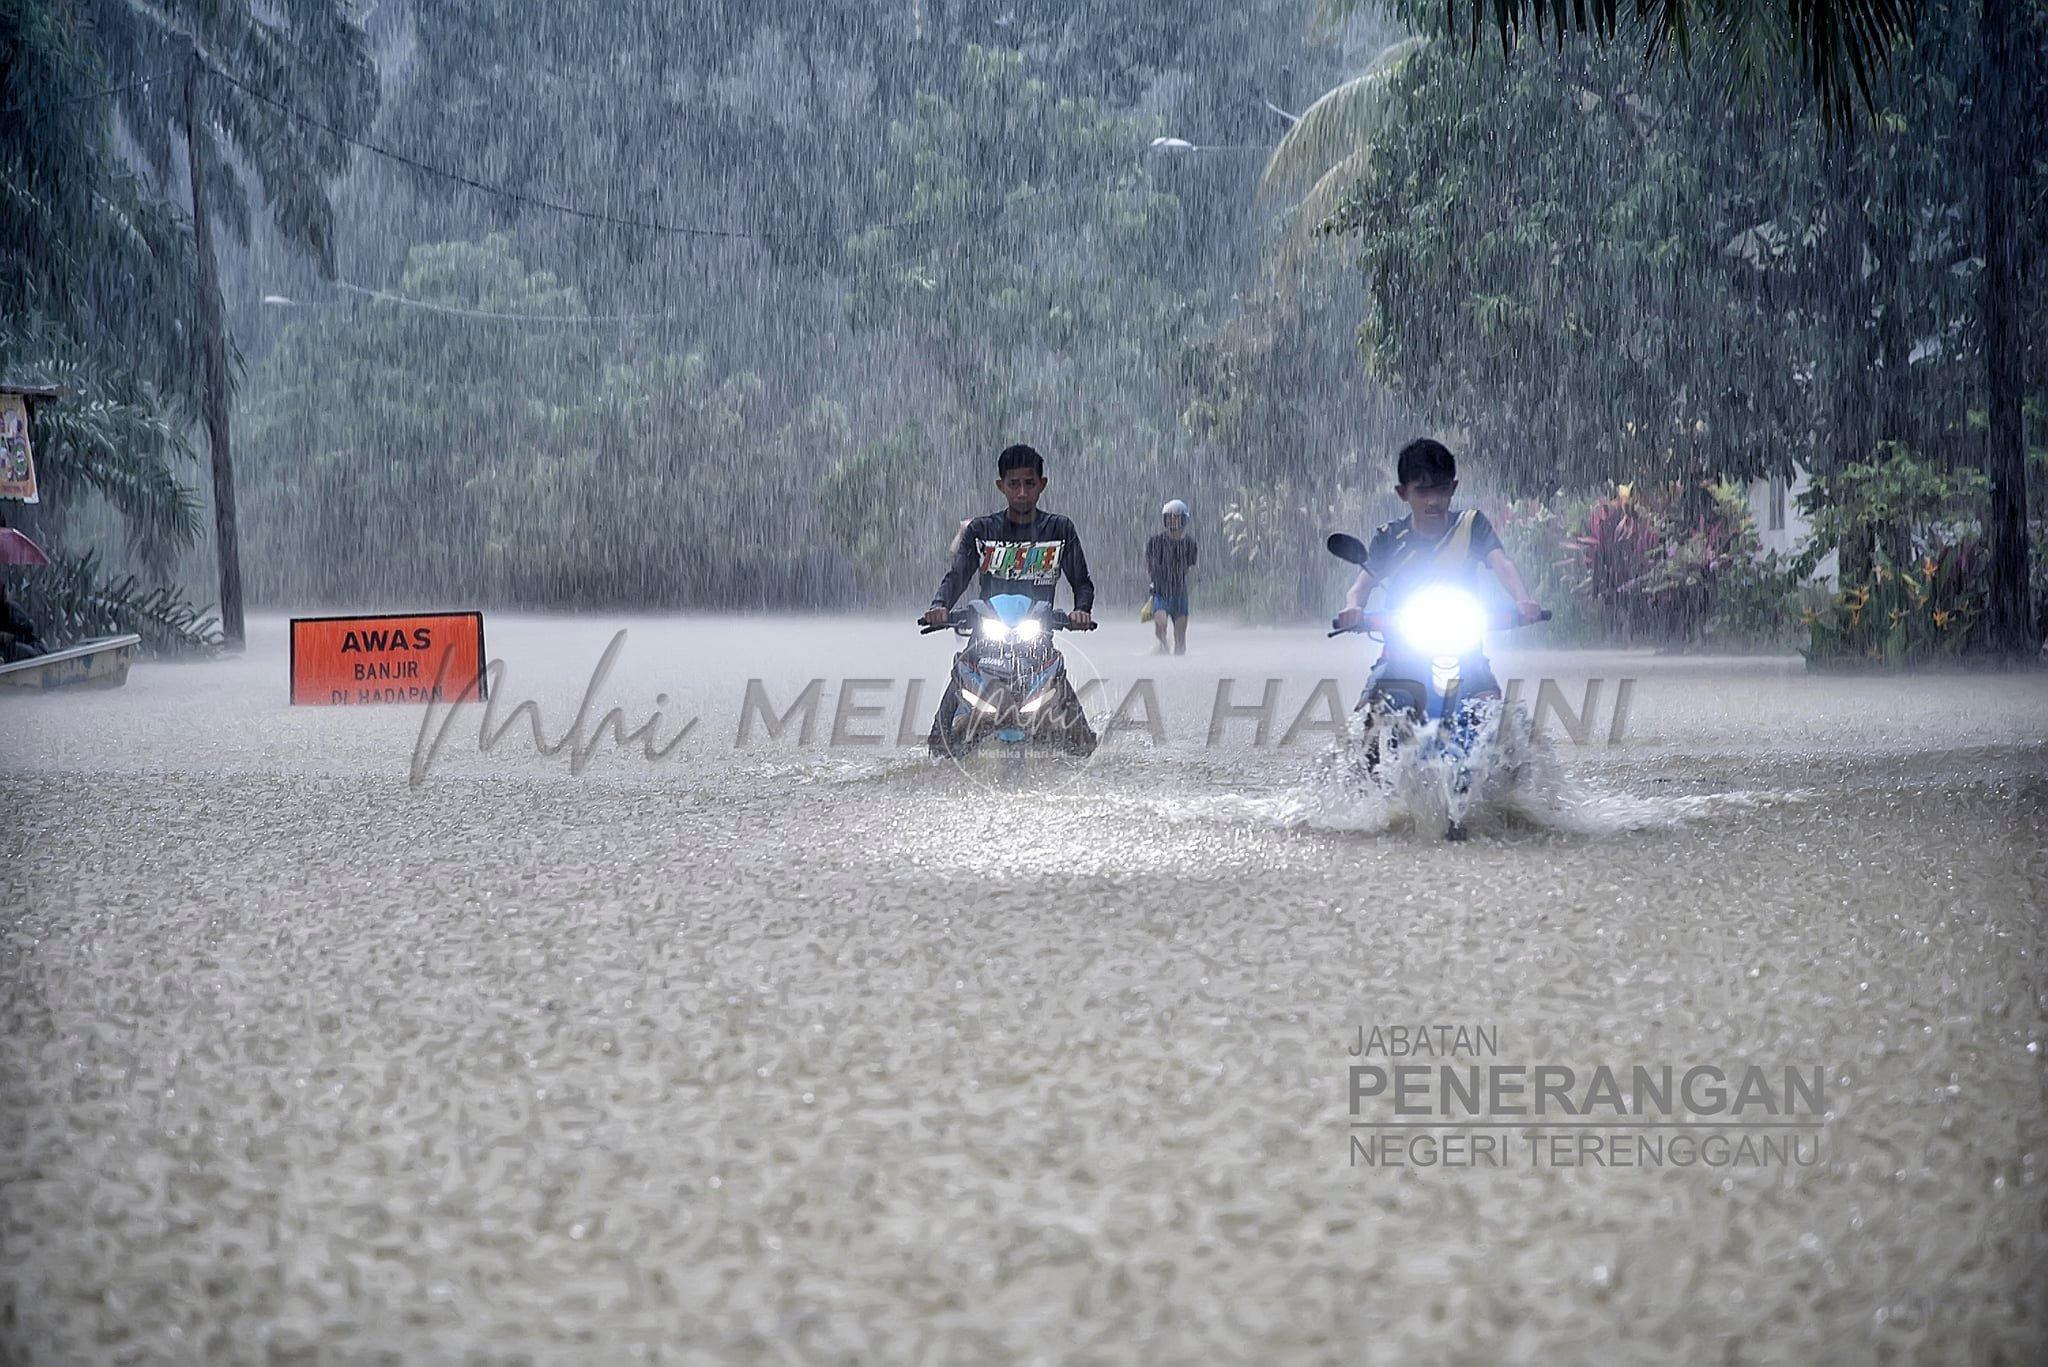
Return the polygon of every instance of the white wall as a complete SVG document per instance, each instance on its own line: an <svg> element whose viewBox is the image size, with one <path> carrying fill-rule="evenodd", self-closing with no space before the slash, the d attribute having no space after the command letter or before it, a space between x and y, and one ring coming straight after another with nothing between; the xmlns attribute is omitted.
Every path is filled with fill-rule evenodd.
<svg viewBox="0 0 2048 1367"><path fill-rule="evenodd" d="M1752 480L1748 487L1749 508L1763 551L1777 550L1781 555L1792 555L1804 549L1811 534L1811 524L1798 507L1797 498L1811 483L1804 468L1795 465L1793 477L1788 483L1782 479L1762 478ZM1817 565L1813 578L1831 584L1837 580L1838 554L1831 550Z"/></svg>

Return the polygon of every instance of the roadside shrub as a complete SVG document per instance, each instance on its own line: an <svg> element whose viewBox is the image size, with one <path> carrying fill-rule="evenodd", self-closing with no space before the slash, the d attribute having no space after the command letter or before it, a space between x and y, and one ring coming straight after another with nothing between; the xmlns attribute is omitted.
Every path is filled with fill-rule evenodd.
<svg viewBox="0 0 2048 1367"><path fill-rule="evenodd" d="M1831 668L1899 667L1952 659L1980 645L1987 586L1987 557L1981 542L1973 537L1930 549L1915 563L1901 568L1879 558L1864 581L1848 584L1802 615L1810 638L1804 652L1810 667Z"/></svg>

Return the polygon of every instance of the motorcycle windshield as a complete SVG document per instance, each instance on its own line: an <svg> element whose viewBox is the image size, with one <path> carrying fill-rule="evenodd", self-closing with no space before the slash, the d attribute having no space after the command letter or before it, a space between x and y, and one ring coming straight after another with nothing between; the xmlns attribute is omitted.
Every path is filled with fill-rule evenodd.
<svg viewBox="0 0 2048 1367"><path fill-rule="evenodd" d="M993 595L988 601L989 605L1005 626L1013 628L1030 614L1036 602L1029 596L1014 594Z"/></svg>

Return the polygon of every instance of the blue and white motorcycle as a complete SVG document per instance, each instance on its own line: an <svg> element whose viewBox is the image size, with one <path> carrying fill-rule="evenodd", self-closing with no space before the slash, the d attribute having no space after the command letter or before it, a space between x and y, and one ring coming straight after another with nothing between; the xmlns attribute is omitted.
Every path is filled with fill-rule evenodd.
<svg viewBox="0 0 2048 1367"><path fill-rule="evenodd" d="M1516 612L1491 613L1471 590L1455 582L1426 583L1405 596L1396 612L1367 612L1356 628L1330 630L1330 637L1357 631L1385 644L1381 660L1354 711L1353 734L1360 746L1354 753L1367 777L1414 812L1419 822L1427 814L1441 819L1446 840L1464 840L1466 815L1497 787L1512 787L1521 761L1513 746L1503 745L1502 726L1506 711L1484 651L1486 631L1524 625ZM1339 558L1364 568L1368 548L1355 537L1340 533L1328 537L1327 549ZM1468 693L1468 680L1480 684Z"/></svg>
<svg viewBox="0 0 2048 1367"><path fill-rule="evenodd" d="M1023 594L1001 594L956 608L944 625L923 626L921 634L949 630L969 639L954 659L952 674L933 721L927 745L932 756L962 759L992 745L1020 759L1030 749L1044 749L1083 758L1092 753L1097 740L1068 677L1064 656L1051 644L1053 631L1094 629L1072 625L1067 613Z"/></svg>

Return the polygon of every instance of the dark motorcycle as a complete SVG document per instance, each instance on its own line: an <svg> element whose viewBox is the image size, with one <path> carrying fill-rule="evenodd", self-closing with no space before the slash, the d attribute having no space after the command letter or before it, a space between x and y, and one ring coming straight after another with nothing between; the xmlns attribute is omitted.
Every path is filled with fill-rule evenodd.
<svg viewBox="0 0 2048 1367"><path fill-rule="evenodd" d="M1097 742L1069 679L1063 655L1051 644L1053 631L1094 629L1072 625L1067 613L1023 594L1002 594L955 609L945 624L924 626L922 634L951 630L969 641L954 658L952 674L933 721L927 745L932 756L961 759L992 745L1019 759L1030 749L1045 749L1082 758L1092 753Z"/></svg>

